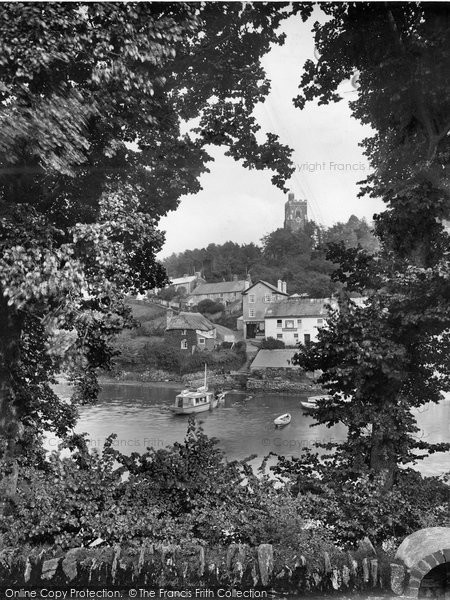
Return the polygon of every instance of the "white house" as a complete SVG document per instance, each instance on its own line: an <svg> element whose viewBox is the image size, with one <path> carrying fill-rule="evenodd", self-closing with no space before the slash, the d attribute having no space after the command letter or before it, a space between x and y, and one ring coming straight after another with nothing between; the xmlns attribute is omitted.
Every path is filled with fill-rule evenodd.
<svg viewBox="0 0 450 600"><path fill-rule="evenodd" d="M295 297L279 303L273 304L266 309L265 316L265 338L270 337L281 340L288 346L294 346L299 343L307 343L317 341L317 334L319 329L326 325L326 320L328 315L328 311L326 305L336 306L336 302L329 298L322 298L318 299L308 298L301 298Z"/></svg>

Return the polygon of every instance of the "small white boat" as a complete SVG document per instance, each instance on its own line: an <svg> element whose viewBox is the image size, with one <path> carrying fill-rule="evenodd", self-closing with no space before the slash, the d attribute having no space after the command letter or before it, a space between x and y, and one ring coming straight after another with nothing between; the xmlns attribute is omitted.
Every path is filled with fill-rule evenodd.
<svg viewBox="0 0 450 600"><path fill-rule="evenodd" d="M208 390L207 381L207 368L205 363L205 376L204 385L195 389L185 389L176 396L174 404L169 409L175 414L193 414L213 409L217 407L219 403L219 400L223 400L225 393L215 394L214 391Z"/></svg>
<svg viewBox="0 0 450 600"><path fill-rule="evenodd" d="M291 422L291 416L288 412L274 419L274 425L277 427L281 427L287 425Z"/></svg>

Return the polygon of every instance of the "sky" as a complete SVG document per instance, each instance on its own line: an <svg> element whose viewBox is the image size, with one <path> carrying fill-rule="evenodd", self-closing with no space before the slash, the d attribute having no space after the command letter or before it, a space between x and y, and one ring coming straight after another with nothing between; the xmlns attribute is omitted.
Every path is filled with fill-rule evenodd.
<svg viewBox="0 0 450 600"><path fill-rule="evenodd" d="M263 131L276 133L282 142L294 149L293 159L297 169L286 185L297 199L306 199L308 203L308 217L326 227L340 221L345 222L353 214L370 222L374 213L384 210L381 200L357 197L358 189L357 182L365 178L369 172L369 166L358 144L371 130L352 118L348 104L358 94L349 80L341 85L342 102L322 106L309 102L302 111L293 106L292 98L296 96L304 62L314 58L314 44L311 29L313 22L322 18L318 8L315 15L305 25L298 16L287 20L282 28L288 36L283 47L274 47L264 59L263 64L272 83L271 92L265 103L258 105L254 113ZM272 171L249 171L231 158L224 156L225 149L214 148L209 151L216 161L209 164L210 172L199 179L203 189L197 194L184 196L177 210L162 219L159 227L166 232L166 242L158 258L163 258L175 252L204 247L211 243L221 244L229 240L241 244L253 242L258 244L263 236L284 225L284 206L288 196L270 182Z"/></svg>

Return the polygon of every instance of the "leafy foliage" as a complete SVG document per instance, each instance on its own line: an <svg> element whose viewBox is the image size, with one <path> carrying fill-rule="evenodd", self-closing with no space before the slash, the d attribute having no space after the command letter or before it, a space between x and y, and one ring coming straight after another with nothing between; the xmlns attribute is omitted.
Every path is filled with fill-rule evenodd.
<svg viewBox="0 0 450 600"><path fill-rule="evenodd" d="M273 469L274 473L284 481L294 496L301 498L305 519L309 518L316 527L323 527L334 542L340 546L351 547L359 540L367 536L378 546L390 539L397 546L404 537L421 528L445 525L448 499L448 488L442 480L434 477L424 478L416 471L409 469L399 471L392 489L386 491L382 478L367 470L363 471L354 468L352 461L343 453L335 455L321 455L310 450L305 450L302 457L289 459L281 456Z"/></svg>
<svg viewBox="0 0 450 600"><path fill-rule="evenodd" d="M281 349L285 348L285 343L281 340L276 339L272 337L268 337L270 338L264 338L261 343L260 348L263 349Z"/></svg>
<svg viewBox="0 0 450 600"><path fill-rule="evenodd" d="M142 348L135 352L125 350L115 361L116 369L148 370L150 368L162 370L180 375L193 372L202 371L206 363L211 370L234 370L240 368L246 359L245 343L238 343L232 348L219 348L213 351L197 351L192 354L171 345L162 341L147 341L143 339Z"/></svg>
<svg viewBox="0 0 450 600"><path fill-rule="evenodd" d="M216 302L210 299L205 299L200 301L196 307L193 307L193 309L200 313L205 314L213 315L217 313L222 313L224 310L224 305L219 302Z"/></svg>
<svg viewBox="0 0 450 600"><path fill-rule="evenodd" d="M296 500L281 489L277 489L269 478L255 476L247 461L226 462L216 440L209 439L191 419L184 442L162 449L149 449L143 454L124 455L114 448L114 435L110 438L101 454L88 452L86 442L82 436L76 436L68 443L74 454L65 460L53 454L44 471L30 467L22 470L16 500L16 512L2 521L1 531L9 543L59 544L65 547L81 545L100 537L109 543L119 542L138 543L144 538L167 541L200 540L219 544L233 541L246 543L281 542L294 547L312 536L302 530L302 511ZM115 469L115 460L121 467ZM128 478L121 477L125 471Z"/></svg>

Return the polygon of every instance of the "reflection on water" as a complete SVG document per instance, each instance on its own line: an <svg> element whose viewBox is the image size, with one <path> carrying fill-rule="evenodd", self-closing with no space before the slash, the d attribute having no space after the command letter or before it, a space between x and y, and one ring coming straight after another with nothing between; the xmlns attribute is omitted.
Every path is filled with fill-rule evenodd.
<svg viewBox="0 0 450 600"><path fill-rule="evenodd" d="M312 447L315 442L340 441L344 439L346 430L342 424L329 428L322 426L310 427L314 422L313 418L304 414L299 403L307 395L277 394L263 393L248 397L243 394L231 392L227 394L225 404L214 410L201 413L197 416L207 435L217 438L219 445L230 459L241 458L256 455L261 459L270 452L297 457L305 447ZM184 439L186 432L188 417L171 414L169 408L180 388L123 384L105 384L98 402L93 406L82 407L76 432L88 432L90 446L101 449L107 436L112 433L118 434L114 445L126 454L145 451L146 447L161 448ZM437 405L426 405L417 413L418 425L421 430L417 436L429 442L444 442L450 438L450 398ZM450 453L438 453L418 463L416 467L425 474L436 475L450 469ZM278 414L291 412L292 422L286 427L276 430L272 421ZM70 388L60 384L55 391L62 396L70 396ZM58 440L49 437L46 444L49 449L57 447Z"/></svg>

